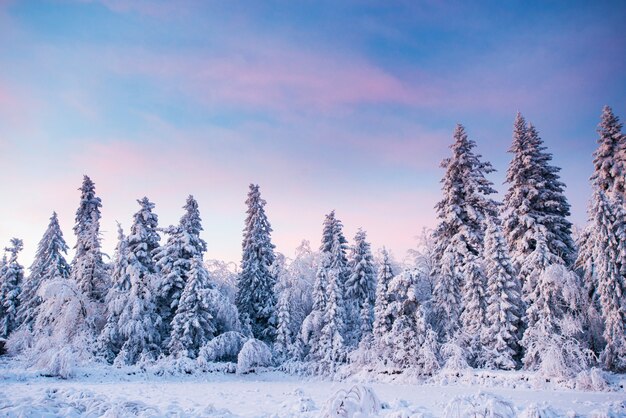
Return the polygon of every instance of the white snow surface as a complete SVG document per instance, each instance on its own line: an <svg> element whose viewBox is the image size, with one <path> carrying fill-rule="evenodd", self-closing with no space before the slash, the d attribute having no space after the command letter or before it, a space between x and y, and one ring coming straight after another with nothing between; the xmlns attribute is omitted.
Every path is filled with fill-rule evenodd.
<svg viewBox="0 0 626 418"><path fill-rule="evenodd" d="M360 383L353 379L338 381L301 377L268 370L246 375L228 374L222 372L175 375L165 374L159 375L132 367L118 368L98 365L79 370L74 378L66 380L41 376L37 372L27 371L19 361L2 359L0 363L0 417L124 417L129 416L152 417L252 417L258 418L333 417L360 418L374 417L389 418L445 417L626 417L626 376L612 376L610 390L594 392L566 389L519 372L502 372L481 376L477 371L455 380L445 379L423 383L377 382Z"/></svg>

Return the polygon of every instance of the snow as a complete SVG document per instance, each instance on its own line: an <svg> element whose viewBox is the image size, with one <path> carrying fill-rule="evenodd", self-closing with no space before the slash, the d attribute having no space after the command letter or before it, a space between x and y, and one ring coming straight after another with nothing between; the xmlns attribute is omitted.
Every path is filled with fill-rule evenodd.
<svg viewBox="0 0 626 418"><path fill-rule="evenodd" d="M582 416L613 417L626 416L625 378L613 378L612 391L592 392L563 389L550 382L536 388L526 372L489 372L490 377L480 381L479 372L455 382L443 380L420 384L392 382L368 383L355 386L355 381L333 381L318 379L305 379L275 371L243 375L219 373L207 373L175 375L157 375L132 367L118 368L100 365L79 370L72 380L43 377L28 371L17 360L0 360L0 416L50 417L54 416L87 417L105 416L109 417L126 416L244 417L271 418L319 417L339 400L344 400L343 414L325 415L336 417L382 417L386 418L495 416L500 417L535 417ZM499 378L509 383L503 385Z"/></svg>

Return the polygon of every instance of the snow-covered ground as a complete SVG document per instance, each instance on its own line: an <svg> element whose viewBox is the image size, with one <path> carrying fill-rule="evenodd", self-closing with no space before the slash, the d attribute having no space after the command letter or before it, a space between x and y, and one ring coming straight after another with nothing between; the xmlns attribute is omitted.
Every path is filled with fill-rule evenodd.
<svg viewBox="0 0 626 418"><path fill-rule="evenodd" d="M92 368L68 380L44 377L24 370L20 363L4 361L0 366L0 416L110 416L181 416L228 417L319 417L337 391L351 389L355 383L350 381L330 381L315 379L305 379L273 371L256 374L241 375L217 373L179 376L157 376L151 373L124 371L106 367ZM522 374L510 373L501 378L509 382L504 388L499 383L493 385L471 378L463 382L414 384L388 383L367 383L384 407L375 416L396 418L428 416L462 416L458 412L474 408L474 413L490 407L501 412L501 416L580 416L611 417L626 416L626 393L623 387L626 378L615 378L610 391L592 392L558 389L548 385L539 389L533 387L536 383L524 382ZM544 415L531 414L543 409ZM336 416L370 416L345 414Z"/></svg>

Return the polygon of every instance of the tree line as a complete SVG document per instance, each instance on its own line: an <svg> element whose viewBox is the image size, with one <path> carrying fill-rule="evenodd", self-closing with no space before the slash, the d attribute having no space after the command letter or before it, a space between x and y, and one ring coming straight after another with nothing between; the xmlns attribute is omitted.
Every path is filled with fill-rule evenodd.
<svg viewBox="0 0 626 418"><path fill-rule="evenodd" d="M325 374L366 369L378 373L411 373L428 376L441 371L467 368L536 370L569 379L595 365L614 372L626 372L626 138L618 117L605 106L598 129L598 146L593 155L592 193L587 226L574 238L565 187L538 130L519 113L513 125L512 158L505 177L508 189L502 202L494 200L495 190L488 177L495 169L481 157L462 124L455 128L450 156L443 161L442 198L436 206L438 227L424 235L422 244L411 260L400 265L384 248L375 257L364 230L359 230L350 246L334 210L325 217L319 251L313 251L305 241L292 261L276 251L271 239L272 230L258 185L250 184L242 246L242 261L236 273L204 259L208 244L200 237L202 225L197 201L189 195L179 224L160 228L154 205L148 198L141 198L128 234L119 227L115 254L109 262L104 262L100 233L101 203L92 180L85 175L75 221L75 255L70 264L65 259L68 249L54 212L27 276L18 260L23 241L13 238L0 265L0 337L8 338L9 351L54 374L63 374L73 365L98 360L119 366L173 361L187 368L225 362L280 366L285 370Z"/></svg>

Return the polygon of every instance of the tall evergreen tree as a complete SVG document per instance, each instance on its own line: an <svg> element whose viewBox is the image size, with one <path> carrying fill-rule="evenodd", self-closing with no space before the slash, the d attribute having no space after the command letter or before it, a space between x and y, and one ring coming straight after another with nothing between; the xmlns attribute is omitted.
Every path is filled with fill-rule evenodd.
<svg viewBox="0 0 626 418"><path fill-rule="evenodd" d="M366 240L366 232L360 229L355 236L349 263L349 274L346 284L345 294L347 301L347 309L352 319L349 324L353 329L353 343L357 343L365 335L371 333L373 321L373 310L375 302L376 292L376 274L370 245Z"/></svg>
<svg viewBox="0 0 626 418"><path fill-rule="evenodd" d="M129 296L131 289L131 282L128 267L129 258L128 245L128 241L120 224L118 222L118 240L114 255L111 277L112 284L111 288L107 294L105 302L107 307L106 312L107 318L106 323L98 339L97 345L99 353L110 363L112 363L120 351L124 342L120 329L122 325L119 321L120 316L127 305Z"/></svg>
<svg viewBox="0 0 626 418"><path fill-rule="evenodd" d="M589 211L589 221L579 241L580 250L576 265L582 272L589 299L589 325L594 325L593 317L594 312L599 312L604 323L603 342L591 341L598 352L604 342L600 360L605 369L617 371L626 370L626 312L624 308L626 304L626 202L624 194L624 176L626 172L626 136L622 132L622 125L610 107L605 106L598 129L598 147L594 154L594 172L591 177L593 193Z"/></svg>
<svg viewBox="0 0 626 418"><path fill-rule="evenodd" d="M261 197L258 185L251 184L246 203L248 208L243 237L243 253L240 272L237 283L236 305L244 323L249 321L254 337L266 341L273 341L275 332L274 308L276 304L276 296L274 290L276 279L272 272L271 267L275 259L274 250L275 246L271 243L271 235L272 229L264 210L266 202Z"/></svg>
<svg viewBox="0 0 626 418"><path fill-rule="evenodd" d="M508 168L506 182L510 185L504 201L504 233L507 238L514 267L519 273L523 283L532 272L533 266L527 263L528 257L534 250L537 244L537 237L533 234L540 228L543 232L548 251L560 258L560 263L570 265L574 262L575 248L571 235L571 223L566 219L570 214L570 206L564 195L564 185L559 178L560 168L551 165L552 155L548 153L536 129L525 121L522 115L518 113L514 123L513 142L509 152L513 154L513 158Z"/></svg>
<svg viewBox="0 0 626 418"><path fill-rule="evenodd" d="M168 341L171 330L170 326L177 309L180 299L189 277L194 258L199 257L201 258L206 250L206 242L200 238L200 233L203 229L197 202L190 194L187 199L184 213L177 227L170 227L167 231L169 235L166 244L158 248L154 255L160 278L157 293L158 312L162 319L162 335L166 338L165 345L169 345Z"/></svg>
<svg viewBox="0 0 626 418"><path fill-rule="evenodd" d="M280 295L278 299L277 309L277 321L276 340L274 346L274 350L279 360L282 361L286 360L290 355L292 350L293 342L291 330L291 322L289 306L289 293L285 290Z"/></svg>
<svg viewBox="0 0 626 418"><path fill-rule="evenodd" d="M157 231L158 221L157 215L153 213L154 204L145 197L138 202L142 208L134 215L134 221L128 237L128 255L126 271L131 285L127 303L122 310L119 320L121 337L124 342L115 361L125 364L135 364L143 358L148 359L154 359L159 354L161 339L160 331L161 321L157 313L153 289L155 277L155 264L151 255L159 244L160 237Z"/></svg>
<svg viewBox="0 0 626 418"><path fill-rule="evenodd" d="M211 305L212 299L210 293L212 287L207 269L202 262L201 256L199 255L192 259L191 269L171 326L171 335L169 341L169 351L171 355L196 358L199 350L206 342L213 338L216 331Z"/></svg>
<svg viewBox="0 0 626 418"><path fill-rule="evenodd" d="M23 241L14 237L11 241L11 246L4 249L10 254L8 260L2 269L0 275L0 338L7 338L19 325L18 310L19 308L21 288L24 274L22 265L20 265L17 258L19 253L23 248Z"/></svg>
<svg viewBox="0 0 626 418"><path fill-rule="evenodd" d="M76 222L74 230L77 240L75 247L75 255L72 262L71 277L77 282L80 289L92 299L98 301L103 301L108 289L108 280L102 258L100 238L101 199L95 195L95 184L88 176L84 176L83 182L80 189L81 193L80 203L76 213Z"/></svg>
<svg viewBox="0 0 626 418"><path fill-rule="evenodd" d="M388 288L390 282L395 277L391 263L389 254L387 250L383 248L381 263L379 267L376 290L376 297L374 309L374 315L373 334L376 342L380 342L385 335L390 331L393 323L393 318L387 312L388 307L392 299L389 293Z"/></svg>
<svg viewBox="0 0 626 418"><path fill-rule="evenodd" d="M435 252L439 261L434 267L435 284L433 294L434 311L439 332L445 340L452 337L451 333L456 332L462 311L467 323L482 322L484 318L484 292L485 280L478 258L482 255L484 235L487 217L496 215L496 203L488 197L495 192L490 181L486 179L485 175L494 171L490 163L480 161L481 156L474 153L475 141L469 140L462 124L457 126L454 133L454 142L451 147L453 156L442 161L442 167L446 170L442 183L443 198L436 206L439 224L433 234L435 241Z"/></svg>
<svg viewBox="0 0 626 418"><path fill-rule="evenodd" d="M67 252L68 248L59 225L56 212L53 212L48 226L38 246L35 258L30 268L30 274L24 283L20 297L20 304L19 315L21 324L29 329L31 329L36 317L39 306L42 302L42 298L37 293L42 283L46 281L57 277L62 278L68 278L70 274L70 267L64 256Z"/></svg>
<svg viewBox="0 0 626 418"><path fill-rule="evenodd" d="M512 265L507 246L497 219L489 219L485 240L486 272L487 277L486 310L486 323L490 325L483 330L482 341L484 345L484 355L482 363L489 368L506 369L513 369L516 365L516 359L519 353L520 323L523 312L523 304L521 298L521 290Z"/></svg>

